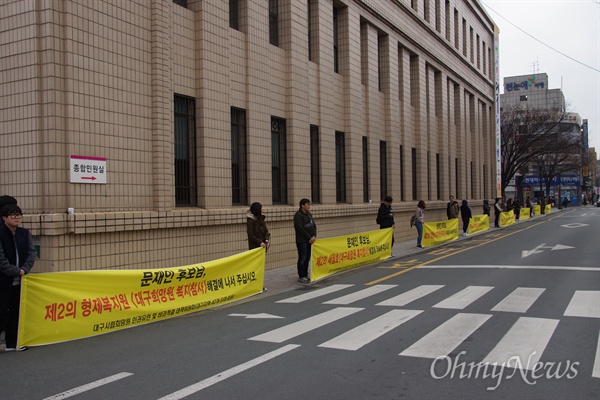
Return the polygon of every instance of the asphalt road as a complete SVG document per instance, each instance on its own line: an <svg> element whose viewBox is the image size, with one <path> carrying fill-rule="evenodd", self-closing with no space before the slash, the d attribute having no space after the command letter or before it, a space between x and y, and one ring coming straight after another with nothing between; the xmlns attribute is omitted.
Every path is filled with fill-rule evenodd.
<svg viewBox="0 0 600 400"><path fill-rule="evenodd" d="M516 399L597 399L600 395L600 207L572 209L435 248L400 259L394 259L296 289L190 315L82 340L34 348L22 353L0 353L0 396L1 400L23 399L254 399Z"/></svg>

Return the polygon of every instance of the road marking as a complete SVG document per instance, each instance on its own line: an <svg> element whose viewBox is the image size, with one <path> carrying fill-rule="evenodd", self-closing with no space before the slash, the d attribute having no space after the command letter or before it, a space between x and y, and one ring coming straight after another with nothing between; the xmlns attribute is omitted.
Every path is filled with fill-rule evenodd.
<svg viewBox="0 0 600 400"><path fill-rule="evenodd" d="M592 374L592 377L599 378L600 378L600 332L599 334L595 358Z"/></svg>
<svg viewBox="0 0 600 400"><path fill-rule="evenodd" d="M560 320L551 319L524 317L520 317L489 354L483 359L482 364L490 364L497 363L499 366L503 364L510 367L523 367L522 369L529 370L533 369L541 357L543 352ZM518 357L520 364L513 358Z"/></svg>
<svg viewBox="0 0 600 400"><path fill-rule="evenodd" d="M595 318L600 318L600 291L576 291L573 296L563 315L566 316L584 317Z"/></svg>
<svg viewBox="0 0 600 400"><path fill-rule="evenodd" d="M493 289L493 287L485 286L468 286L468 287L440 302L433 306L434 308L457 309L463 309L482 296L488 292Z"/></svg>
<svg viewBox="0 0 600 400"><path fill-rule="evenodd" d="M309 300L335 292L355 285L351 284L336 284L331 286L324 288L308 292L308 293L277 301L276 303L300 303Z"/></svg>
<svg viewBox="0 0 600 400"><path fill-rule="evenodd" d="M400 307L410 303L431 293L444 287L444 285L422 285L416 288L415 288L396 296L376 304L380 306L393 306Z"/></svg>
<svg viewBox="0 0 600 400"><path fill-rule="evenodd" d="M323 304L327 304L346 305L354 302L380 293L393 288L398 285L375 285L344 296L324 302Z"/></svg>
<svg viewBox="0 0 600 400"><path fill-rule="evenodd" d="M490 310L493 311L512 312L525 313L533 304L545 290L544 288L531 288L519 287L510 294L493 308Z"/></svg>
<svg viewBox="0 0 600 400"><path fill-rule="evenodd" d="M232 313L234 314L230 314L227 316L238 317L242 317L246 319L276 319L285 318L280 316L265 313L249 314L242 314Z"/></svg>
<svg viewBox="0 0 600 400"><path fill-rule="evenodd" d="M247 340L263 341L267 342L280 343L335 321L363 310L363 308L349 308L339 307L320 314L296 322L250 338Z"/></svg>
<svg viewBox="0 0 600 400"><path fill-rule="evenodd" d="M432 331L399 354L401 356L408 356L434 359L440 357L446 356L457 347L471 334L490 318L492 315L484 314L473 314L459 313Z"/></svg>
<svg viewBox="0 0 600 400"><path fill-rule="evenodd" d="M573 223L569 224L561 225L562 227L569 228L578 228L582 227L589 226L589 224L577 223Z"/></svg>
<svg viewBox="0 0 600 400"><path fill-rule="evenodd" d="M543 266L499 265L423 265L418 268L431 269L519 269L542 270L564 270L579 271L600 272L600 268L586 267L553 266Z"/></svg>
<svg viewBox="0 0 600 400"><path fill-rule="evenodd" d="M348 331L326 342L319 345L318 347L332 348L346 350L356 350L371 342L376 339L414 317L423 312L422 310L393 310Z"/></svg>
<svg viewBox="0 0 600 400"><path fill-rule="evenodd" d="M65 399L82 393L90 390L113 382L133 375L133 373L123 372L89 383L69 390L52 396L43 400L54 400Z"/></svg>
<svg viewBox="0 0 600 400"><path fill-rule="evenodd" d="M211 377L165 396L158 400L178 400L184 398L222 381L263 363L299 347L301 346L290 344L249 361L215 375Z"/></svg>

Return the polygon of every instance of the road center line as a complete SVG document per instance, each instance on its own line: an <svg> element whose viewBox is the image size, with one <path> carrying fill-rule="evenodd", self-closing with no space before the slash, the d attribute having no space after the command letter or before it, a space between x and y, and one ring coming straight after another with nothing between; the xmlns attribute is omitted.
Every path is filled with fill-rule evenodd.
<svg viewBox="0 0 600 400"><path fill-rule="evenodd" d="M283 347L258 357L254 359L217 374L213 376L170 394L157 400L178 400L193 394L208 387L263 363L288 352L300 346L300 345L289 344Z"/></svg>
<svg viewBox="0 0 600 400"><path fill-rule="evenodd" d="M134 375L132 373L122 372L90 383L80 386L52 396L43 400L54 400L65 399L82 393L90 390L113 382L129 376Z"/></svg>

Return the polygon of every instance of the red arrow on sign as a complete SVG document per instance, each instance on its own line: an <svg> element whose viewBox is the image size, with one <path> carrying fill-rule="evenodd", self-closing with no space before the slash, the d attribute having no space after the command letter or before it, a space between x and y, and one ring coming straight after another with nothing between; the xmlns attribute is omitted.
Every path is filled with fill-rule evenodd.
<svg viewBox="0 0 600 400"><path fill-rule="evenodd" d="M93 180L92 181L97 179L97 178L93 176L91 177L81 177L81 179L89 180Z"/></svg>

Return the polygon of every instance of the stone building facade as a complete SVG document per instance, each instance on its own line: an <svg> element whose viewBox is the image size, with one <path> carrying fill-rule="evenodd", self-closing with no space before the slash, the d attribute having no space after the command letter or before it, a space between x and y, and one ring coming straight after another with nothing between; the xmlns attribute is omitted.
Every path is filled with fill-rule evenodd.
<svg viewBox="0 0 600 400"><path fill-rule="evenodd" d="M493 22L477 0L130 0L50 0L44 1L6 0L0 3L0 194L14 195L26 214L22 225L32 229L39 254L36 271L173 267L225 257L247 249L245 215L251 202L261 201L273 239L266 268L294 265L296 257L292 220L301 197L311 198L320 238L377 229L375 218L382 196L392 195L397 216L396 241L415 237L407 223L419 199L427 201L427 221L443 220L446 200L450 193L475 205L495 196L495 31Z"/></svg>

